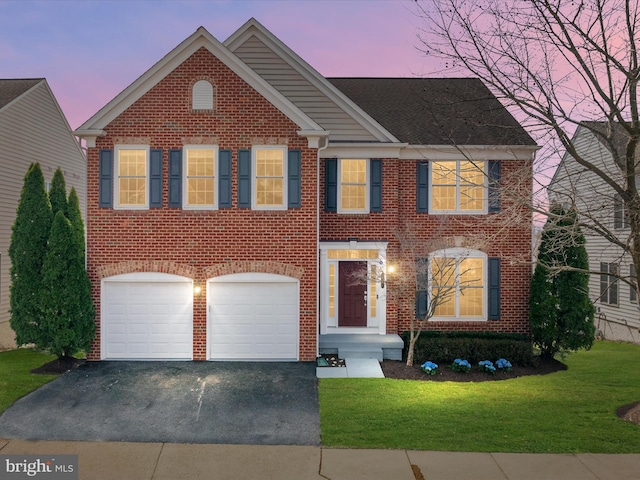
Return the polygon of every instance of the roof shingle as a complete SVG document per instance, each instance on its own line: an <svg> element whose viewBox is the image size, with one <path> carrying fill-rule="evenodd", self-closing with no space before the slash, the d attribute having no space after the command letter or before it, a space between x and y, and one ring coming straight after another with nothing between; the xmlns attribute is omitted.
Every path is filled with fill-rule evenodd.
<svg viewBox="0 0 640 480"><path fill-rule="evenodd" d="M42 77L37 79L0 79L0 108L2 108L34 86L44 80Z"/></svg>
<svg viewBox="0 0 640 480"><path fill-rule="evenodd" d="M480 79L474 78L327 78L330 82L402 142L418 145L537 145L533 139L489 90Z"/></svg>

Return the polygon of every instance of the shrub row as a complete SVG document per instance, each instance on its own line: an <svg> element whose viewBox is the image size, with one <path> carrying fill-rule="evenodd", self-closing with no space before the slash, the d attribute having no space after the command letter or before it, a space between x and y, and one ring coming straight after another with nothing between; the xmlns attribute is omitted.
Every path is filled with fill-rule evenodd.
<svg viewBox="0 0 640 480"><path fill-rule="evenodd" d="M456 358L467 359L472 365L483 360L489 360L494 361L501 357L508 360L515 366L530 366L535 364L536 357L533 352L531 340L528 336L517 334L503 334L492 332L438 332L428 331L422 332L416 343L414 355L414 364L421 364L426 361L431 361L444 364L451 364ZM405 344L405 359L408 345L409 332L404 332L403 337Z"/></svg>

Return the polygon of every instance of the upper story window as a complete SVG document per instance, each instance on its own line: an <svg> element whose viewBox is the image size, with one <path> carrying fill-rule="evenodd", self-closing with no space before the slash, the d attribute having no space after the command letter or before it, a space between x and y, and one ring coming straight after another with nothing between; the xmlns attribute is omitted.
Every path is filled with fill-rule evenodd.
<svg viewBox="0 0 640 480"><path fill-rule="evenodd" d="M459 249L438 251L431 255L429 267L430 288L431 286L430 301L435 303L434 318L467 319L481 319L486 318L485 298L486 278L486 255L481 252Z"/></svg>
<svg viewBox="0 0 640 480"><path fill-rule="evenodd" d="M287 208L287 183L285 180L287 177L287 151L285 147L258 146L253 148L252 152L253 170L255 173L253 178L254 188L253 187L252 205L254 209L278 210Z"/></svg>
<svg viewBox="0 0 640 480"><path fill-rule="evenodd" d="M368 180L369 176L368 171L369 164L368 160L362 159L339 159L338 203L338 212L343 213L367 213L369 210Z"/></svg>
<svg viewBox="0 0 640 480"><path fill-rule="evenodd" d="M473 162L466 160L455 160L453 161L432 161L430 172L430 212L435 213L487 213L485 162Z"/></svg>
<svg viewBox="0 0 640 480"><path fill-rule="evenodd" d="M141 209L148 208L149 199L148 194L149 146L137 145L124 145L115 147L115 195L116 208L131 209Z"/></svg>
<svg viewBox="0 0 640 480"><path fill-rule="evenodd" d="M216 146L201 146L185 146L183 150L184 166L184 177L183 175L185 197L184 201L183 208L188 209L210 209L217 208L217 185L216 187L218 149Z"/></svg>
<svg viewBox="0 0 640 480"><path fill-rule="evenodd" d="M618 229L629 228L629 220L628 211L620 195L616 194L614 196L614 228Z"/></svg>
<svg viewBox="0 0 640 480"><path fill-rule="evenodd" d="M213 110L214 90L210 82L204 80L200 80L195 83L192 90L192 110Z"/></svg>
<svg viewBox="0 0 640 480"><path fill-rule="evenodd" d="M619 265L615 263L608 263L600 262L600 269L601 272L600 277L600 302L604 304L615 305L619 305L618 291L619 293Z"/></svg>

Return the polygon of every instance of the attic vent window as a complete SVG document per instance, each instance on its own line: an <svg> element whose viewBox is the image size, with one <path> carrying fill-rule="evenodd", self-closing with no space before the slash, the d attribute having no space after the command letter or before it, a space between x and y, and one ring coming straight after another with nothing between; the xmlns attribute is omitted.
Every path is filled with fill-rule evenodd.
<svg viewBox="0 0 640 480"><path fill-rule="evenodd" d="M194 84L192 92L192 110L213 110L213 86L207 80L200 80Z"/></svg>

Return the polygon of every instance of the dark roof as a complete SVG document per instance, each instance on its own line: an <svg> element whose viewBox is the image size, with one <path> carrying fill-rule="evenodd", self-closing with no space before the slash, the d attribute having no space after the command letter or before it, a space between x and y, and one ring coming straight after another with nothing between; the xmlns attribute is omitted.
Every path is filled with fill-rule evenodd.
<svg viewBox="0 0 640 480"><path fill-rule="evenodd" d="M43 80L43 77L38 79L0 79L0 109L6 105Z"/></svg>
<svg viewBox="0 0 640 480"><path fill-rule="evenodd" d="M373 118L402 142L417 145L536 145L535 142L484 84L480 79L474 78L327 78L330 82Z"/></svg>

